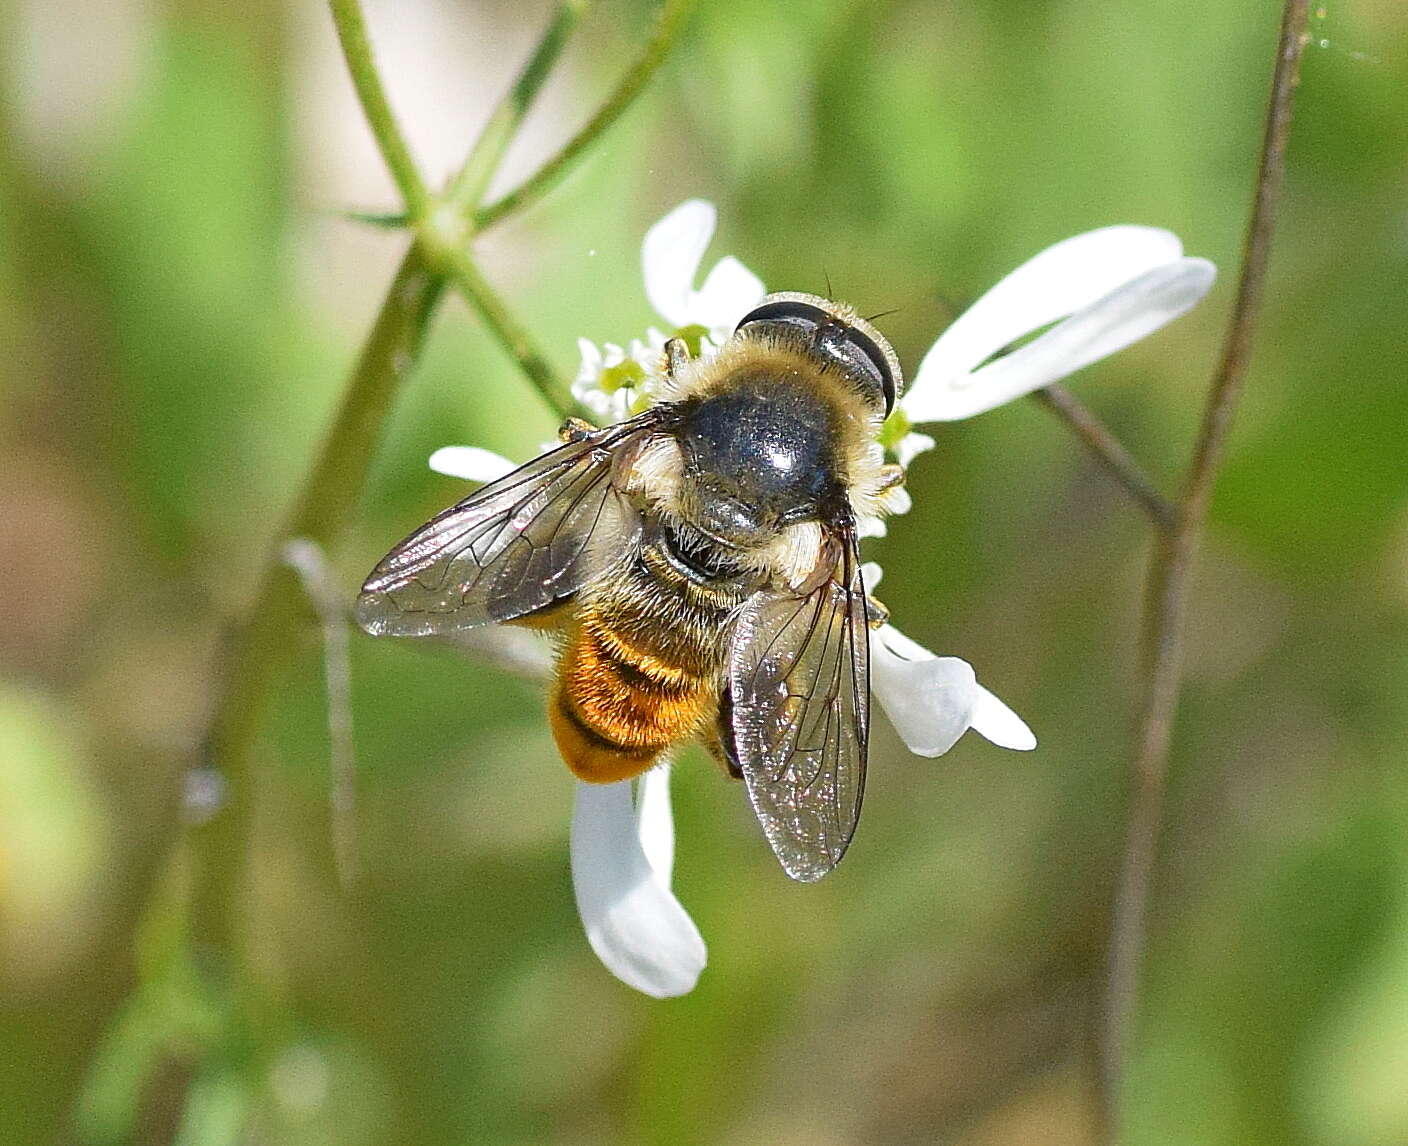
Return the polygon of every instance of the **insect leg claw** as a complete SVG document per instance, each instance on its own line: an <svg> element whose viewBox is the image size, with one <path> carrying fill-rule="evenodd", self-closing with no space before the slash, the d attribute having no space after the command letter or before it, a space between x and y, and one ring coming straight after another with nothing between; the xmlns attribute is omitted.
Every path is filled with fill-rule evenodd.
<svg viewBox="0 0 1408 1146"><path fill-rule="evenodd" d="M871 629L879 629L888 622L890 615L890 609L872 595L867 594L867 602L868 622Z"/></svg>

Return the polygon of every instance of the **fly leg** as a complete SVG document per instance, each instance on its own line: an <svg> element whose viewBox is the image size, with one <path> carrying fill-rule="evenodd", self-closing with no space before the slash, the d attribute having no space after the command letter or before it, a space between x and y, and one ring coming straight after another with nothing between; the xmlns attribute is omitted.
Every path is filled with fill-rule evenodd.
<svg viewBox="0 0 1408 1146"><path fill-rule="evenodd" d="M681 371L686 367L691 360L690 352L684 340L674 336L666 342L664 350L666 376L672 381L676 379Z"/></svg>
<svg viewBox="0 0 1408 1146"><path fill-rule="evenodd" d="M867 615L869 627L873 630L877 630L888 622L890 615L890 610L881 601L867 593L866 598Z"/></svg>
<svg viewBox="0 0 1408 1146"><path fill-rule="evenodd" d="M580 417L568 417L558 429L558 439L565 444L569 444L581 441L598 432L598 428Z"/></svg>
<svg viewBox="0 0 1408 1146"><path fill-rule="evenodd" d="M703 738L705 746L732 779L741 780L744 776L738 759L732 726L733 707L730 689L725 688L720 696L719 709L714 728L704 734Z"/></svg>

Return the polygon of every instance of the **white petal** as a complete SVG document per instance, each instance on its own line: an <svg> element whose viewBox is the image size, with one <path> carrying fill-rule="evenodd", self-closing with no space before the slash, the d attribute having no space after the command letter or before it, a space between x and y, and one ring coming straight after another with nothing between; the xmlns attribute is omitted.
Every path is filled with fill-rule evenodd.
<svg viewBox="0 0 1408 1146"><path fill-rule="evenodd" d="M887 527L883 518L879 516L859 516L857 523L857 537L862 538L878 538L887 536Z"/></svg>
<svg viewBox="0 0 1408 1146"><path fill-rule="evenodd" d="M629 780L605 785L578 783L572 826L571 863L577 905L590 945L605 966L622 981L648 995L661 998L685 994L694 987L707 961L707 950L695 924L651 866L641 842Z"/></svg>
<svg viewBox="0 0 1408 1146"><path fill-rule="evenodd" d="M654 309L674 328L690 324L689 306L699 265L716 226L716 210L712 204L700 199L690 199L678 206L648 230L642 245L642 268L646 295Z"/></svg>
<svg viewBox="0 0 1408 1146"><path fill-rule="evenodd" d="M883 577L883 569L879 563L871 561L862 563L860 570L863 582L867 590L873 592Z"/></svg>
<svg viewBox="0 0 1408 1146"><path fill-rule="evenodd" d="M935 655L891 625L886 625L879 631L887 650L905 660L914 661L932 659Z"/></svg>
<svg viewBox="0 0 1408 1146"><path fill-rule="evenodd" d="M915 421L944 421L970 417L1052 383L1139 340L1187 311L1208 292L1215 278L1215 267L1205 259L1185 258L1150 270L1088 305L1025 346L943 387L936 384L924 389L916 406L909 405L915 391L905 396L905 412Z"/></svg>
<svg viewBox="0 0 1408 1146"><path fill-rule="evenodd" d="M887 624L877 632L871 644L871 678L875 696L906 745L915 754L932 758L947 752L968 728L979 693L973 668L960 658L935 656Z"/></svg>
<svg viewBox="0 0 1408 1146"><path fill-rule="evenodd" d="M662 763L643 774L637 782L636 801L637 834L644 854L657 878L667 889L671 883L674 858L674 828L669 793L670 764Z"/></svg>
<svg viewBox="0 0 1408 1146"><path fill-rule="evenodd" d="M1117 225L1082 233L1050 246L1009 273L974 303L942 333L920 365L910 390L921 389L931 375L942 381L968 372L1009 343L1094 301L1146 271L1175 260L1183 253L1179 238L1166 230L1136 225Z"/></svg>
<svg viewBox="0 0 1408 1146"><path fill-rule="evenodd" d="M612 396L606 394L593 383L589 384L574 383L571 391L574 398L587 408L588 412L599 422L608 424L617 419L612 419ZM549 448L555 448L562 443L556 443Z"/></svg>
<svg viewBox="0 0 1408 1146"><path fill-rule="evenodd" d="M438 449L431 456L428 464L433 471L449 476L477 482L490 482L519 468L517 464L489 450L468 446L452 446Z"/></svg>
<svg viewBox="0 0 1408 1146"><path fill-rule="evenodd" d="M911 431L904 436L896 445L894 451L897 463L907 470L915 457L922 453L933 449L936 444L935 439L928 435Z"/></svg>
<svg viewBox="0 0 1408 1146"><path fill-rule="evenodd" d="M712 268L699 290L692 295L689 307L689 321L703 326L711 332L726 338L743 316L765 296L766 292L761 280L737 259L727 255Z"/></svg>
<svg viewBox="0 0 1408 1146"><path fill-rule="evenodd" d="M904 485L893 487L882 494L879 500L886 513L890 515L901 515L906 514L913 508L912 496Z"/></svg>
<svg viewBox="0 0 1408 1146"><path fill-rule="evenodd" d="M577 341L580 358L580 365L575 381L580 382L594 382L599 376L603 366L603 357L599 348L590 340L580 336Z"/></svg>
<svg viewBox="0 0 1408 1146"><path fill-rule="evenodd" d="M1034 749L1037 745L1035 736L1023 720L1009 707L985 687L978 685L976 702L973 707L971 725L974 730L996 745L1011 749L1025 751Z"/></svg>

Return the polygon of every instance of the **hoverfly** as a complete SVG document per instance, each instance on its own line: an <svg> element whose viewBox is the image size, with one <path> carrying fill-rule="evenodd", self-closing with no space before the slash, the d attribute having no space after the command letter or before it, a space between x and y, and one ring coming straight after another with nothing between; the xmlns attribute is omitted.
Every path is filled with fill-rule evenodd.
<svg viewBox="0 0 1408 1146"><path fill-rule="evenodd" d="M743 779L764 833L788 875L803 882L819 879L837 865L854 834L864 791L869 727L869 631L881 608L865 594L858 552L857 518L876 513L880 496L904 478L901 467L883 464L874 440L902 385L898 362L886 339L848 307L812 294L778 293L765 297L712 358L692 358L679 338L665 345L660 401L631 419L599 429L572 419L561 430L562 444L445 510L394 548L367 578L357 604L358 621L372 635L443 636L491 623L516 623L553 631L560 642L548 717L567 767L586 782L613 782L641 774L679 743L700 738L731 775Z"/></svg>

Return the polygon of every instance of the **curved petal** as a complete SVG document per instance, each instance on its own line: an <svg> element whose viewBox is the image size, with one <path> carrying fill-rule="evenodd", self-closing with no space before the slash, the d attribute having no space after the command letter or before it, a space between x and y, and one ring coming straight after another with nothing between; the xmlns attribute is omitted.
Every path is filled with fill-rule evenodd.
<svg viewBox="0 0 1408 1146"><path fill-rule="evenodd" d="M979 696L973 668L959 658L935 656L887 624L876 633L871 648L871 677L873 690L888 718L912 753L933 758L948 751L969 727L974 706Z"/></svg>
<svg viewBox="0 0 1408 1146"><path fill-rule="evenodd" d="M428 464L433 471L449 476L477 482L490 482L517 469L517 464L489 450L470 446L451 446L438 449L431 455Z"/></svg>
<svg viewBox="0 0 1408 1146"><path fill-rule="evenodd" d="M602 351L590 340L579 336L577 343L580 359L579 369L574 382L595 382L599 377L604 364Z"/></svg>
<svg viewBox="0 0 1408 1146"><path fill-rule="evenodd" d="M703 199L690 199L681 204L647 230L642 247L642 268L646 295L653 308L672 326L678 328L690 324L689 307L699 266L716 226L716 208Z"/></svg>
<svg viewBox="0 0 1408 1146"><path fill-rule="evenodd" d="M927 386L913 405L915 389L904 397L906 413L913 421L947 421L969 417L1048 385L1143 338L1189 310L1210 290L1216 274L1213 264L1201 258L1184 258L1148 271L1088 305L1026 345L968 375Z"/></svg>
<svg viewBox="0 0 1408 1146"><path fill-rule="evenodd" d="M1034 750L1038 743L1031 730L1017 714L994 694L979 683L971 720L971 728L999 747L1022 751Z"/></svg>
<svg viewBox="0 0 1408 1146"><path fill-rule="evenodd" d="M571 866L578 911L591 946L606 968L629 986L657 998L678 996L692 990L707 960L707 950L696 926L653 868L642 845L629 780L605 785L578 783L571 833ZM643 808L648 821L652 813Z"/></svg>
<svg viewBox="0 0 1408 1146"><path fill-rule="evenodd" d="M692 294L688 307L688 322L704 326L712 332L718 332L726 336L731 334L738 321L766 295L762 281L740 261L731 256L725 256L711 269L700 289Z"/></svg>
<svg viewBox="0 0 1408 1146"><path fill-rule="evenodd" d="M911 431L904 436L894 447L895 458L899 465L907 470L917 456L935 447L936 443L935 438L922 433Z"/></svg>
<svg viewBox="0 0 1408 1146"><path fill-rule="evenodd" d="M643 852L652 870L663 885L668 888L671 884L675 843L673 820L669 792L670 765L665 761L641 775L637 783L635 810L637 834Z"/></svg>
<svg viewBox="0 0 1408 1146"><path fill-rule="evenodd" d="M888 515L903 515L909 513L913 506L912 496L904 485L900 485L887 490L879 499L880 504Z"/></svg>
<svg viewBox="0 0 1408 1146"><path fill-rule="evenodd" d="M921 363L910 388L911 393L967 373L1010 343L1099 299L1131 279L1178 258L1183 253L1179 238L1167 230L1137 225L1115 225L1079 234L1050 246L1009 273L967 309L939 337Z"/></svg>

